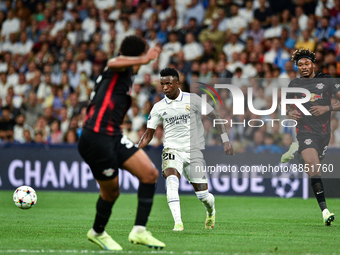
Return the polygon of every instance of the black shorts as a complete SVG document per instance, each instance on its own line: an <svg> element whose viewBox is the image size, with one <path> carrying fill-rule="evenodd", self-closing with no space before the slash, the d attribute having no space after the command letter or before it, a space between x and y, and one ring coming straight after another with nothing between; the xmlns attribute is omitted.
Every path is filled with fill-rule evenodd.
<svg viewBox="0 0 340 255"><path fill-rule="evenodd" d="M330 133L325 135L305 134L299 134L298 133L297 138L299 145L299 153L308 148L313 148L317 150L320 161L321 160L325 157L330 139Z"/></svg>
<svg viewBox="0 0 340 255"><path fill-rule="evenodd" d="M137 145L125 136L121 135L109 136L97 133L84 128L80 137L78 145L78 151L85 161L90 167L92 172L95 179L100 180L107 180L114 179L118 174L118 168L122 166L123 163L135 153L138 149Z"/></svg>

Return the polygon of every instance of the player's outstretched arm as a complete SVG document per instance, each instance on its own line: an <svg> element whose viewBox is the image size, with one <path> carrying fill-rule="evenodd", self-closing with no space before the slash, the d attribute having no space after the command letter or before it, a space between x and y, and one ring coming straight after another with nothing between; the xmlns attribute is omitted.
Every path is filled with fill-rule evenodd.
<svg viewBox="0 0 340 255"><path fill-rule="evenodd" d="M109 59L107 63L107 67L115 70L119 70L128 67L138 65L142 65L147 64L152 60L156 59L159 55L161 51L162 50L158 47L153 47L144 55L138 57L134 57L124 56L123 55L113 58Z"/></svg>
<svg viewBox="0 0 340 255"><path fill-rule="evenodd" d="M217 127L221 135L222 140L224 148L225 154L228 155L234 155L234 153L232 145L228 137L226 127L224 124L218 124ZM207 116L213 119L222 119L222 118L216 110L212 110Z"/></svg>
<svg viewBox="0 0 340 255"><path fill-rule="evenodd" d="M143 135L138 144L139 149L140 148L144 148L146 145L150 144L149 143L152 139L155 132L155 129L147 128L146 132Z"/></svg>

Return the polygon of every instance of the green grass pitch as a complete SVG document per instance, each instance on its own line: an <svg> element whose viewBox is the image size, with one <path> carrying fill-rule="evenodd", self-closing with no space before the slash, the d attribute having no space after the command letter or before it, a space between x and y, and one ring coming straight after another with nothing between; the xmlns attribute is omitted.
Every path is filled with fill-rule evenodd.
<svg viewBox="0 0 340 255"><path fill-rule="evenodd" d="M332 227L327 227L323 224L320 210L314 197L308 200L296 199L262 198L216 196L216 222L214 230L205 230L204 226L205 216L205 209L195 196L180 196L183 223L185 228L183 232L172 232L173 220L164 195L156 195L152 212L147 226L154 236L166 243L167 247L162 250L152 250L144 246L130 244L127 238L135 219L137 201L136 194L122 194L114 206L112 215L106 230L125 249L117 254L191 254L196 255L255 254L340 254L340 221L335 220ZM0 254L101 254L112 253L101 249L87 240L86 234L92 225L95 212L95 204L98 197L98 193L55 192L37 191L38 199L37 204L30 210L21 210L15 206L12 199L13 191L0 191ZM328 206L336 215L340 215L340 199L327 199Z"/></svg>

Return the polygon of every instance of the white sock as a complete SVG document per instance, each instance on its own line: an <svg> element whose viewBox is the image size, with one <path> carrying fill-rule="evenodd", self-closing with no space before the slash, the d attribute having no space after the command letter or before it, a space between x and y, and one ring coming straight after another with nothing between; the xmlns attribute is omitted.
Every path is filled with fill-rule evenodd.
<svg viewBox="0 0 340 255"><path fill-rule="evenodd" d="M167 201L172 214L174 219L175 223L182 223L181 217L180 204L178 189L179 189L179 181L178 177L174 175L169 175L166 180L167 194Z"/></svg>
<svg viewBox="0 0 340 255"><path fill-rule="evenodd" d="M136 233L140 233L145 231L146 229L146 227L144 226L138 225L134 225L132 231Z"/></svg>
<svg viewBox="0 0 340 255"><path fill-rule="evenodd" d="M215 211L214 204L215 200L213 195L207 190L203 190L205 191L199 191L195 192L197 196L197 197L202 203L205 207L210 217L214 215Z"/></svg>
<svg viewBox="0 0 340 255"><path fill-rule="evenodd" d="M95 236L99 236L105 233L105 231L101 232L103 233L98 233L92 228L91 230L93 235Z"/></svg>
<svg viewBox="0 0 340 255"><path fill-rule="evenodd" d="M322 211L323 217L325 217L325 214L330 212L329 211L327 208Z"/></svg>

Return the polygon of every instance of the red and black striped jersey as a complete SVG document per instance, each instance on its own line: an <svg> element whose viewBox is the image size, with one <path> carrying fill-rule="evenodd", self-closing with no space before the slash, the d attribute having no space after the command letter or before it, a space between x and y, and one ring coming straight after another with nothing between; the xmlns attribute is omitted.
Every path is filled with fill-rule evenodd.
<svg viewBox="0 0 340 255"><path fill-rule="evenodd" d="M132 83L133 68L129 66L124 72L115 72L108 68L105 68L102 74L97 79L92 93L90 98L91 102L87 109L87 115L84 124L84 128L91 130L95 132L113 136L121 133L120 125L122 124L125 115L131 104L131 99L130 94Z"/></svg>
<svg viewBox="0 0 340 255"><path fill-rule="evenodd" d="M340 91L340 82L335 79L331 75L322 73L316 73L314 78L310 79L300 78L295 78L290 82L289 87L298 87L303 88L309 90L311 94L311 99L307 102L302 105L309 111L312 106L316 105L327 106L331 105L331 99L333 95ZM322 135L328 134L331 130L330 129L330 122L331 112L329 111L319 116L312 115L308 116L303 114L299 109L297 109L300 114L303 117L297 121L296 132L299 133L310 133ZM288 93L286 98L302 98L306 96L301 93Z"/></svg>

